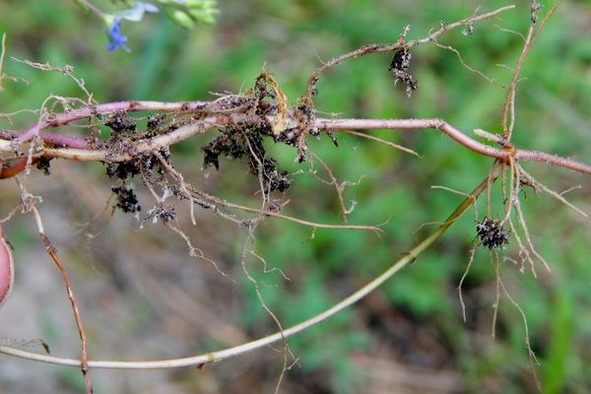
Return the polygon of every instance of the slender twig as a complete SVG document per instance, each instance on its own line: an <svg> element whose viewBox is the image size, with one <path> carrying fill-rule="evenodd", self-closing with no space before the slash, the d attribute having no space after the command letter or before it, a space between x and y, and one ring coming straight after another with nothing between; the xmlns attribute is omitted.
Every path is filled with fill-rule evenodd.
<svg viewBox="0 0 591 394"><path fill-rule="evenodd" d="M448 45L444 45L437 43L435 43L436 46L442 49L448 50L456 55L459 61L462 65L464 67L471 72L478 75L487 81L492 84L496 84L504 89L504 85L495 79L488 76L479 70L474 68L467 64L458 50L453 47Z"/></svg>
<svg viewBox="0 0 591 394"><path fill-rule="evenodd" d="M464 323L468 322L467 321L466 314L466 308L465 303L463 297L463 292L462 287L464 282L467 277L473 262L475 253L476 251L476 247L473 247L470 251L467 265L457 287L458 295L462 313Z"/></svg>
<svg viewBox="0 0 591 394"><path fill-rule="evenodd" d="M405 152L421 158L421 155L413 150L398 144L392 142L366 133L349 130L340 130L340 132L363 138L377 142L391 147Z"/></svg>
<svg viewBox="0 0 591 394"><path fill-rule="evenodd" d="M274 217L300 224L306 226L311 227L315 229L319 228L326 229L335 229L366 230L373 231L377 233L383 233L382 229L376 226L341 224L329 224L309 221L286 215L276 212L268 210L263 210L259 208L253 208L225 201L213 196L207 195L203 192L189 185L186 185L187 189L191 191L191 193L197 194L202 197L205 195L208 200L214 204L240 210L246 212L254 213L266 216Z"/></svg>
<svg viewBox="0 0 591 394"><path fill-rule="evenodd" d="M529 330L529 327L526 315L523 310L510 294L501 278L499 277L500 286L512 305L516 308L520 315L523 321L524 333L524 344L528 352L532 374L535 382L539 391L541 391L541 383L535 368L535 366L541 365L540 364L531 346Z"/></svg>
<svg viewBox="0 0 591 394"><path fill-rule="evenodd" d="M339 183L337 179L334 175L332 170L319 156L312 152L311 155L321 166L329 177L331 182L324 181L334 187L337 198L339 205L341 217L346 224L347 222L348 212L344 204L344 200L343 193L345 188L343 183Z"/></svg>
<svg viewBox="0 0 591 394"><path fill-rule="evenodd" d="M286 371L288 360L287 358L288 352L291 353L288 346L287 337L283 335L284 331L283 326L275 313L271 309L266 302L261 292L258 280L255 279L250 273L247 266L247 255L252 253L247 252L252 250L252 245L255 239L254 234L256 227L256 222L249 230L248 234L243 246L241 266L245 275L252 285L262 307L271 318L279 330L278 333L282 336L283 354L283 366L275 388L275 393L277 394ZM263 264L265 267L264 271L266 271L266 262L262 259Z"/></svg>
<svg viewBox="0 0 591 394"><path fill-rule="evenodd" d="M530 51L535 40L539 34L542 28L550 17L556 10L563 0L557 0L542 19L535 30L534 29L537 20L536 13L538 9L532 9L529 28L521 54L513 71L513 75L508 88L503 111L502 119L503 133L503 137L508 141L511 139L514 121L514 109L516 90L519 74L524 64L526 58ZM507 120L509 117L512 123L507 127ZM535 7L533 3L531 7Z"/></svg>
<svg viewBox="0 0 591 394"><path fill-rule="evenodd" d="M7 75L3 73L3 68L6 52L6 46L5 48L6 40L6 33L3 33L0 45L1 46L0 57L0 91L1 93L4 89L2 85L3 80L6 79L16 82L19 81L23 82L28 85L28 83L25 79L11 76ZM0 114L1 117L4 117L10 120L10 116L19 112L24 112L28 110L20 110L9 114L1 113Z"/></svg>
<svg viewBox="0 0 591 394"><path fill-rule="evenodd" d="M573 210L584 217L588 217L588 214L577 207L571 203L562 196L563 193L559 193L549 188L542 183L538 182L533 176L521 168L520 169L521 174L526 177L532 183L532 187L541 189L542 190L566 205Z"/></svg>
<svg viewBox="0 0 591 394"><path fill-rule="evenodd" d="M543 265L547 272L551 272L550 266L546 260L536 250L533 244L533 242L529 233L529 230L524 217L520 204L516 204L515 209L518 215L518 220L521 225L524 236L529 250Z"/></svg>
<svg viewBox="0 0 591 394"><path fill-rule="evenodd" d="M85 0L78 0L78 1L83 7L84 8L91 11L97 15L97 16L101 17L105 14L101 11L91 3L89 1Z"/></svg>
<svg viewBox="0 0 591 394"><path fill-rule="evenodd" d="M44 246L47 252L57 267L62 276L64 282L68 297L70 301L75 321L81 342L81 359L77 365L81 370L84 380L87 392L89 394L93 392L89 374L90 368L88 362L87 340L77 302L73 292L69 277L62 262L57 253L56 249L51 242L45 232L42 220L40 214L35 206L31 206L30 209L37 224L40 235Z"/></svg>
<svg viewBox="0 0 591 394"><path fill-rule="evenodd" d="M493 308L493 315L491 321L491 338L494 339L496 338L496 330L498 315L500 304L500 288L501 290L500 264L498 254L496 250L491 250L491 262L493 266L496 281L495 282L495 300L492 306Z"/></svg>
<svg viewBox="0 0 591 394"><path fill-rule="evenodd" d="M494 17L505 11L515 8L515 5L508 5L487 13L479 15L475 15L450 24L441 24L440 28L432 32L422 39L410 40L406 42L404 40L407 29L402 35L397 42L390 44L371 44L365 45L353 51L334 58L327 62L325 62L312 73L308 80L306 91L303 101L307 104L311 104L311 99L315 91L315 87L320 77L325 71L346 60L374 53L391 52L405 48L409 48L429 42L434 42L440 36L446 32L465 25L471 24Z"/></svg>

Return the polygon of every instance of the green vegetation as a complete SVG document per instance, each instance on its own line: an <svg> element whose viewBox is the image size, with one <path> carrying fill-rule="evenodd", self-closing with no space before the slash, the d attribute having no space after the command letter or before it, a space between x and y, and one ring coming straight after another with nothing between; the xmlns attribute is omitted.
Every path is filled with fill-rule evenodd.
<svg viewBox="0 0 591 394"><path fill-rule="evenodd" d="M256 1L220 2L216 24L185 30L160 15L149 15L143 23L124 26L131 52L106 52L105 24L68 1L24 0L0 3L0 33L6 31L8 56L59 66L70 63L99 103L127 99L171 101L212 99L211 92L242 91L249 89L263 66L274 74L292 105L303 95L307 78L319 63L368 43L392 43L409 24L408 38L420 38L442 21L451 22L471 15L482 1ZM502 293L495 339L490 337L496 291L495 275L488 250L479 247L463 289L469 320L464 323L456 289L476 242L475 215L471 212L457 221L432 249L357 306L288 341L299 362L285 376L283 392L362 392L362 388L389 384L426 390L426 382L443 372L457 379L446 390L514 393L535 391L536 385L524 340L524 324L520 313ZM344 191L345 206L357 202L348 219L351 224L384 224L381 238L370 232L322 230L270 219L259 226L251 249L276 271L266 273L260 260L247 253L248 272L259 280L265 303L286 328L322 311L378 275L454 209L463 197L431 186L438 185L467 193L485 177L492 161L469 151L437 131L376 131L372 134L418 151L421 159L364 139L338 134L338 148L324 135L309 146L327 164L337 179L354 183ZM52 236L74 274L74 288L83 302L82 315L89 321L92 358L166 358L218 349L229 344L194 322L173 326L144 287L133 283L135 272L123 259L140 260L147 249L154 259L171 259L144 269L142 275L162 275L249 338L258 338L278 329L239 267L247 232L205 215L199 229L190 230L193 243L215 259L236 283L210 272L202 282L181 273L196 262L188 259L184 242L157 225L140 235L136 221L117 212L94 245L110 245L108 253L61 235ZM457 49L465 63L500 83L491 83L463 66L455 53L428 43L413 50L412 70L420 86L410 99L387 71L391 55L373 55L342 63L320 78L315 104L320 116L380 118L411 117L442 118L469 135L474 127L499 133L506 85L523 45L520 36L506 29L525 34L529 20L529 2L523 2L497 19L476 24L471 36L456 30L443 35L439 43ZM547 195L527 190L520 200L536 248L552 266L551 274L537 266L538 279L520 272L513 242L502 253L501 271L504 284L525 314L543 393L591 391L591 304L589 250L590 222ZM591 41L591 7L587 1L564 3L542 31L525 64L517 92L515 145L558 154L588 162L591 155ZM251 354L244 360L206 367L196 375L165 371L158 376L178 392L255 392L272 390L281 370L282 355L269 350ZM293 176L286 213L317 222L339 223L338 199L320 163L294 164L295 150L268 145L268 149ZM219 197L258 206L256 191L243 167L223 158L218 171L201 172L202 147L213 138L214 131L174 147L177 167ZM4 80L0 100L0 113L39 108L49 94L82 98L79 88L62 74L36 70L6 58L3 73L27 79L28 84ZM588 178L539 163L528 163L523 166L551 189L561 192L581 184L567 196L588 212L591 184ZM89 202L79 202L70 185L67 192L49 188L42 207L48 221L90 221ZM19 217L5 229L15 247L16 264L28 255L22 250L38 246L29 218ZM126 372L125 378L112 378L113 371L96 372L97 392L142 390L140 382L148 373ZM99 165L69 163L102 191L98 206L106 201L110 185ZM407 386L393 374L383 376L359 360L369 358L389 362L389 368L418 374L416 386ZM80 390L77 380L56 369L40 368L34 373L63 390ZM59 327L48 309L40 312L37 336L58 336ZM85 284L95 280L96 270L116 294L110 302L100 290L88 295ZM25 112L3 122L2 128L26 128L37 118ZM14 205L13 186L1 191L3 217ZM114 302L112 326L92 314ZM492 216L503 216L500 187L494 186ZM0 382L23 392L24 385L0 370ZM116 354L100 346L113 338L101 332L113 329ZM77 343L68 337L59 342L75 355ZM56 231L77 231L62 223L49 226ZM484 198L477 204L479 220L486 214ZM482 6L488 10L507 4L494 0ZM65 298L52 301L64 304L63 319L70 319ZM543 13L551 2L542 0Z"/></svg>

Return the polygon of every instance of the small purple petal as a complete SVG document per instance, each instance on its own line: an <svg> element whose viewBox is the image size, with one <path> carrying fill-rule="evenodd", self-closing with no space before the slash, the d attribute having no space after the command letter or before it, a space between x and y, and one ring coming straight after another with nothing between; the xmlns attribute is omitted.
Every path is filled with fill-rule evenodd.
<svg viewBox="0 0 591 394"><path fill-rule="evenodd" d="M111 41L107 44L106 49L111 52L116 50L119 47L128 52L129 52L129 48L124 44L128 39L121 33L120 28L120 24L123 18L119 17L116 17L111 24L108 29L109 41Z"/></svg>

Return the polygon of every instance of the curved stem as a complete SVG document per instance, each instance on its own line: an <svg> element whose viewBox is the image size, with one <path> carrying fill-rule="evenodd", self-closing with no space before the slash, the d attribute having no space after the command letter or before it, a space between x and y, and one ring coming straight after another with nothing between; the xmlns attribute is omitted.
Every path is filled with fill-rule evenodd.
<svg viewBox="0 0 591 394"><path fill-rule="evenodd" d="M156 369L184 367L219 362L266 346L275 342L282 341L289 337L305 330L327 319L357 302L384 283L404 267L414 262L421 253L429 247L461 216L474 204L476 199L498 175L503 165L496 164L490 175L477 186L472 193L468 195L438 228L396 262L382 274L337 304L317 315L307 320L289 328L252 342L222 350L191 357L153 361L134 362L128 361L88 361L87 365L91 368L126 369ZM74 367L80 367L81 361L76 359L55 357L47 355L33 353L0 345L0 353L36 361Z"/></svg>
<svg viewBox="0 0 591 394"><path fill-rule="evenodd" d="M543 162L554 165L585 174L591 175L591 166L581 162L551 154L537 151L519 149L509 146L506 148L500 148L484 144L475 140L441 119L317 119L315 125L318 129L335 130L393 129L415 130L428 129L436 129L440 130L457 142L469 149L480 154L501 160L505 163L511 157L521 161L536 161Z"/></svg>

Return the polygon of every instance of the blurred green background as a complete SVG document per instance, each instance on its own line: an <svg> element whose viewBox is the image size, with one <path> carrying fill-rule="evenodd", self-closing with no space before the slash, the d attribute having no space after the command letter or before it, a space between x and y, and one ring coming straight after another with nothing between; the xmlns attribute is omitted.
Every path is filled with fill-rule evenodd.
<svg viewBox="0 0 591 394"><path fill-rule="evenodd" d="M260 225L250 246L246 230L197 209L198 226L191 226L184 202L178 203L179 221L204 258L191 258L183 240L159 224L147 224L141 232L138 220L119 212L103 214L109 203L110 183L101 164L53 162L51 178L34 171L25 181L29 192L44 197L40 207L49 235L66 263L88 332L91 358L139 360L188 356L242 343L276 331L277 326L263 308L240 263L258 280L266 303L286 328L334 304L379 274L455 208L462 197L430 186L439 185L468 193L485 177L492 161L474 154L433 130L408 132L376 131L371 133L411 148L423 156L422 160L367 140L338 134L338 149L326 136L309 142L312 150L327 163L339 180L357 183L345 189L345 204L357 203L348 221L355 224L384 224L384 236L354 231L315 230L271 219ZM449 22L509 4L503 1L431 1L383 0L371 1L258 0L220 3L217 23L184 31L162 15L147 15L141 23L122 22L131 52L106 52L106 26L96 16L82 12L72 1L6 0L0 2L0 32L7 33L4 74L26 79L27 83L4 80L0 100L0 113L39 108L46 96L83 97L78 86L62 74L35 70L10 57L59 66L71 64L99 103L130 99L167 101L213 99L213 92L242 92L251 86L262 67L273 72L293 105L303 93L307 77L321 62L367 43L395 42L405 25L410 25L409 39L422 37L442 21ZM501 298L495 339L490 338L496 282L488 251L478 249L463 290L469 320L464 324L456 289L476 240L473 210L456 223L429 251L358 305L288 341L297 362L283 377L282 393L533 392L537 388L525 345L523 318L505 296ZM534 367L544 392L591 392L591 278L589 221L548 196L527 191L520 199L536 248L551 263L551 274L538 265L536 280L509 260L518 258L513 242L502 254L501 272L504 284L527 316L531 345L540 364ZM421 87L409 100L388 71L390 55L374 55L341 64L321 78L315 103L320 116L384 118L407 117L440 117L469 134L475 127L499 133L505 90L463 67L455 54L430 44L413 49L412 71ZM591 138L591 4L587 1L566 1L543 30L527 60L518 87L514 142L520 147L551 152L589 162ZM1 338L45 338L56 355L78 357L79 344L60 276L41 247L31 217L17 216L3 227L13 246L17 269L15 292L0 312ZM278 345L200 370L142 371L91 371L96 393L272 392L283 366L282 347ZM518 1L516 9L474 26L476 31L468 37L458 30L444 34L439 43L456 47L467 64L505 85L521 50L530 15L530 1ZM202 147L218 133L213 131L173 147L174 163L195 186L222 198L258 206L257 184L241 162L222 159L220 171L202 169ZM269 144L269 153L292 173L293 185L282 198L290 200L285 213L320 222L339 223L337 197L319 163L294 164L294 150ZM83 388L79 370L47 366L3 356L0 365L1 392L81 392ZM591 181L586 177L538 163L524 163L524 168L557 192L580 185L568 195L571 201L590 213ZM16 205L20 193L14 181L4 180L0 189L2 217ZM25 112L2 119L2 128L21 129L35 122L37 115ZM153 204L149 193L135 180L145 213ZM502 216L500 190L495 185L492 215ZM113 9L109 2L94 2L100 9ZM478 216L483 217L486 207L479 201ZM551 2L541 1L545 13Z"/></svg>

